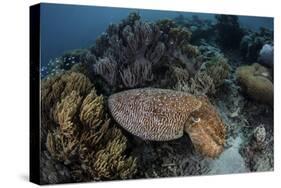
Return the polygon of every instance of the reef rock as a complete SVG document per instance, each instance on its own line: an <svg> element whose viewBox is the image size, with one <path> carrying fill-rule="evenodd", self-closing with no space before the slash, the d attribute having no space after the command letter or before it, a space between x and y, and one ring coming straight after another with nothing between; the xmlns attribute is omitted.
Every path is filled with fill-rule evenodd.
<svg viewBox="0 0 281 188"><path fill-rule="evenodd" d="M188 133L194 145L196 151L206 156L215 157L222 152L225 139L225 131L224 126L214 107L208 102L207 98L200 97L196 97L188 93L171 90L161 89L146 88L144 89L139 89L129 90L114 94L109 97L108 102L109 108L114 119L124 128L131 133L145 140L164 141L176 139L183 136L184 131Z"/></svg>
<svg viewBox="0 0 281 188"><path fill-rule="evenodd" d="M273 67L273 46L268 44L265 44L262 48L259 53L259 62L264 65L269 67Z"/></svg>
<svg viewBox="0 0 281 188"><path fill-rule="evenodd" d="M236 74L237 78L242 87L247 94L252 98L260 102L272 105L273 103L273 84L271 80L272 79L270 73L267 68L264 67L256 63L252 64L254 65L248 66L242 66L238 68L237 67Z"/></svg>
<svg viewBox="0 0 281 188"><path fill-rule="evenodd" d="M241 54L245 60L252 63L252 62L256 62L258 59L260 50L261 50L264 44L273 44L273 33L272 31L265 28L260 28L260 30L255 32L249 31L245 34L240 43L240 50Z"/></svg>

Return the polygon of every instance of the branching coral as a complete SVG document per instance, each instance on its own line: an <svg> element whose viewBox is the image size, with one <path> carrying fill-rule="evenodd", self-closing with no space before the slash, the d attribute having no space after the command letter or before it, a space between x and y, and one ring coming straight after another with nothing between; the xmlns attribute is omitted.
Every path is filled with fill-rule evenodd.
<svg viewBox="0 0 281 188"><path fill-rule="evenodd" d="M206 62L201 66L200 70L196 72L196 74L187 81L183 79L178 79L174 88L175 89L179 91L183 91L191 93L195 95L211 95L215 94L217 88L223 84L224 80L228 77L229 73L229 64L228 66L227 61L224 57L220 56L216 56L211 59L211 60Z"/></svg>
<svg viewBox="0 0 281 188"><path fill-rule="evenodd" d="M97 64L94 64L94 70L95 74L97 74L103 77L103 78L109 85L113 87L115 84L116 86L117 78L117 63L113 58L109 56L110 57L105 57L99 60Z"/></svg>
<svg viewBox="0 0 281 188"><path fill-rule="evenodd" d="M136 159L132 157L127 157L124 154L127 142L126 137L122 134L121 130L112 125L108 116L104 111L104 100L102 96L98 96L87 78L79 73L67 72L58 76L49 78L42 87L42 91L45 91L42 101L45 112L48 112L49 116L42 119L42 121L48 120L53 126L42 128L48 130L46 141L46 147L52 157L57 160L64 163L71 171L73 178L77 181L104 180L107 179L125 179L130 177L134 174L136 167ZM54 94L51 92L56 92L57 98L52 98Z"/></svg>
<svg viewBox="0 0 281 188"><path fill-rule="evenodd" d="M198 71L195 76L188 81L178 81L175 86L174 89L178 91L182 91L190 93L196 95L211 95L215 93L215 86L213 82L213 79L204 71Z"/></svg>
<svg viewBox="0 0 281 188"><path fill-rule="evenodd" d="M73 170L74 176L79 178L84 177L83 181L88 180L95 180L118 179L126 179L131 177L136 171L136 158L130 157L125 157L124 153L126 149L126 138L122 135L121 130L116 128L112 129L108 129L109 121L100 127L102 128L94 134L89 134L85 132L81 137L81 146L87 146L89 143L93 150L97 150L97 152L89 152L86 148L81 152L79 157L82 164L75 164ZM103 143L104 139L110 141Z"/></svg>
<svg viewBox="0 0 281 188"><path fill-rule="evenodd" d="M92 88L92 84L88 78L82 74L68 71L67 72L45 78L42 82L41 89L41 110L42 128L41 135L44 143L48 132L47 130L55 128L54 123L53 112L57 106L59 102L74 91L78 92L79 95L83 96L90 92L91 88Z"/></svg>
<svg viewBox="0 0 281 188"><path fill-rule="evenodd" d="M157 22L159 26L160 24L160 30L162 31L161 38L166 47L166 51L165 56L167 60L171 65L176 64L179 62L187 69L190 75L194 75L201 65L202 64L200 56L200 53L197 47L190 44L191 32L185 27L177 27L176 24L172 24L175 22L168 22L169 23L170 23L168 27L164 27L162 26L162 22L164 23L168 21L165 20Z"/></svg>
<svg viewBox="0 0 281 188"><path fill-rule="evenodd" d="M146 61L143 58L143 61L137 60L140 62L136 63L135 63L131 66L125 69L121 70L120 71L120 76L123 84L127 87L132 88L136 86L141 86L145 84L145 83L153 80L152 67L151 63Z"/></svg>
<svg viewBox="0 0 281 188"><path fill-rule="evenodd" d="M53 112L53 118L56 123L60 126L60 130L62 134L63 134L67 137L72 137L74 133L76 127L74 124L74 116L77 114L78 110L78 109L81 104L82 97L80 97L76 90L72 91L70 95L66 96L62 101L57 103L57 105Z"/></svg>
<svg viewBox="0 0 281 188"><path fill-rule="evenodd" d="M53 131L48 133L46 144L46 146L52 157L57 160L64 162L65 164L69 164L71 159L73 159L77 154L78 150L79 142L75 136L67 136L60 131L60 129L57 129Z"/></svg>
<svg viewBox="0 0 281 188"><path fill-rule="evenodd" d="M158 62L162 56L165 48L164 44L159 41L160 32L157 26L153 24L136 20L132 25L128 25L124 26L122 23L111 27L116 29L110 29L110 33L108 30L108 42L109 46L103 57L99 59L97 63L93 65L95 74L100 76L111 86L121 85L126 88L130 88L143 85L153 79L152 69L152 65Z"/></svg>
<svg viewBox="0 0 281 188"><path fill-rule="evenodd" d="M120 130L118 129L113 130L110 135L113 139L109 142L105 148L96 153L95 158L93 162L94 169L98 169L92 173L99 173L94 176L96 177L117 178L125 179L131 176L131 173L135 173L136 161L134 158L130 157L126 159L122 154L125 151L126 147L125 142L126 144L126 138L122 135Z"/></svg>
<svg viewBox="0 0 281 188"><path fill-rule="evenodd" d="M189 92L195 95L207 95L211 94L211 95L215 93L216 92L215 87L214 81L207 73L203 71L200 71L196 73L195 77L191 79L190 89Z"/></svg>
<svg viewBox="0 0 281 188"><path fill-rule="evenodd" d="M176 28L171 28L169 32L169 43L176 46L180 48L184 46L185 45L189 44L189 41L191 37L191 33L187 28L183 27L174 27Z"/></svg>
<svg viewBox="0 0 281 188"><path fill-rule="evenodd" d="M254 65L248 66L243 66L239 67L236 71L236 75L239 82L246 93L252 98L260 102L266 103L270 105L274 104L273 103L273 84L271 80L271 76L268 70L264 67L256 63L252 64Z"/></svg>
<svg viewBox="0 0 281 188"><path fill-rule="evenodd" d="M167 71L167 77L169 77L169 81L171 82L171 85L174 85L178 83L188 82L190 77L189 72L185 69L174 66L170 66L172 67L169 67L169 71Z"/></svg>
<svg viewBox="0 0 281 188"><path fill-rule="evenodd" d="M210 77L213 81L216 88L222 85L224 81L229 75L230 68L228 64L227 59L220 55L218 55L211 58L211 60L206 62L204 66L205 66L205 70L206 72Z"/></svg>
<svg viewBox="0 0 281 188"><path fill-rule="evenodd" d="M174 28L170 28L168 33L166 33L167 37L167 40L165 41L166 47L167 45L167 50L169 54L172 58L180 59L182 55L183 56L187 56L189 58L193 58L199 55L199 53L198 49L194 46L190 44L191 32L185 27L172 27Z"/></svg>
<svg viewBox="0 0 281 188"><path fill-rule="evenodd" d="M102 123L101 117L102 118L104 113L103 104L103 97L101 96L97 96L96 91L94 90L92 90L84 99L80 109L80 115L79 113L80 121L81 121L83 125L85 125L90 128L94 128Z"/></svg>

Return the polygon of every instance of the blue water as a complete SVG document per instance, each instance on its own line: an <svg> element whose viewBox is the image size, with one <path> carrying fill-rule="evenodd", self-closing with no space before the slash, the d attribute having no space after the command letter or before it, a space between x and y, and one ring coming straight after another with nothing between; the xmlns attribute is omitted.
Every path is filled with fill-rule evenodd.
<svg viewBox="0 0 281 188"><path fill-rule="evenodd" d="M116 23L127 17L128 14L133 11L138 11L143 20L153 21L166 18L173 18L181 14L186 17L191 17L192 15L196 15L200 18L214 20L214 14L209 14L189 13L165 11L149 10L142 10L119 8L98 7L90 6L64 5L54 4L42 4L41 9L41 65L46 65L50 60L62 55L66 51L72 49L89 47L89 45L93 44L97 36L104 32L110 23ZM239 16L241 26L249 28L253 30L258 30L261 26L273 29L273 18L243 16Z"/></svg>

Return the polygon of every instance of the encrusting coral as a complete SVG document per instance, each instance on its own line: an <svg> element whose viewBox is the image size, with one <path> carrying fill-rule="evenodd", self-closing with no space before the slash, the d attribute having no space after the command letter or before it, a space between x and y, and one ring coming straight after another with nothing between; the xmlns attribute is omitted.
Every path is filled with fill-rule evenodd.
<svg viewBox="0 0 281 188"><path fill-rule="evenodd" d="M253 64L249 66L242 66L238 68L237 67L236 73L237 79L246 93L252 98L260 102L265 103L271 105L273 104L273 84L271 80L272 78L268 69L256 63Z"/></svg>
<svg viewBox="0 0 281 188"><path fill-rule="evenodd" d="M214 157L218 156L223 151L225 139L225 132L224 125L214 107L210 104L206 98L193 96L185 92L180 92L172 90L147 88L143 89L135 89L125 91L111 95L108 100L109 109L114 119L129 132L146 140L164 141L176 139L183 136L184 130L194 142L194 146L197 151L205 156Z"/></svg>
<svg viewBox="0 0 281 188"><path fill-rule="evenodd" d="M113 125L104 110L104 101L103 96L98 96L90 81L83 75L79 73L67 72L55 77L51 77L43 81L42 90L44 94L42 98L42 103L44 107L44 111L48 114L42 121L48 121L49 127L42 127L42 129L47 129L48 133L46 137L46 147L53 159L61 162L69 168L74 180L79 181L104 180L109 179L126 179L131 177L136 171L136 158L132 157L128 157L124 154L127 142L126 138L122 133L120 129Z"/></svg>

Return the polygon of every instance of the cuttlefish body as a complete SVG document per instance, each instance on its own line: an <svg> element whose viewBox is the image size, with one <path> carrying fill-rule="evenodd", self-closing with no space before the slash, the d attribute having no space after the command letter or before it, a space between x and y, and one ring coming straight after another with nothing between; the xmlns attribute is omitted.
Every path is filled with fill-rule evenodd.
<svg viewBox="0 0 281 188"><path fill-rule="evenodd" d="M185 131L189 135L196 151L206 156L213 158L217 156L223 151L225 139L225 129L223 123L215 109L210 103L206 97L196 96L183 92L165 89L160 89L147 88L143 89L137 89L129 90L114 94L109 97L108 102L109 108L112 115L116 122L129 132L145 140L162 141L166 141L176 139L182 137Z"/></svg>

